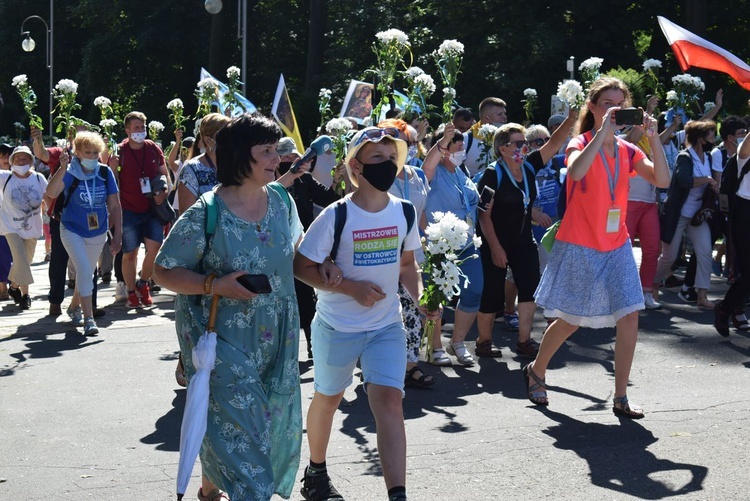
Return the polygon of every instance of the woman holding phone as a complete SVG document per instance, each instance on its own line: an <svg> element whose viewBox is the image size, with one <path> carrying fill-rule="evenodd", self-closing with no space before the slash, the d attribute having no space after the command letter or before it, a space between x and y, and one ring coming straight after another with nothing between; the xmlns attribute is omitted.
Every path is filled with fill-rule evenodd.
<svg viewBox="0 0 750 501"><path fill-rule="evenodd" d="M614 137L618 126L615 120L615 112L630 103L628 87L619 79L604 76L591 85L579 121L578 134L567 146L566 208L549 261L535 294L536 302L545 309L545 316L557 318L544 333L536 359L523 369L528 399L537 405L548 405L545 377L551 358L563 343L581 326L596 328L616 327L614 412L617 416L635 419L644 417L642 409L629 401L626 393L638 334L638 311L644 309L644 297L625 222L629 178L637 173L657 187L666 187L669 183L669 172L661 143L656 133L656 120L645 114L642 125L654 155L654 164L634 145Z"/></svg>
<svg viewBox="0 0 750 501"><path fill-rule="evenodd" d="M526 129L517 123L504 124L496 131L493 141L494 153L498 159L485 170L478 184L480 195L484 198L486 190L495 190L492 204L488 209L479 211L479 229L483 244L480 248L484 281L483 292L477 319L478 335L475 352L478 356L491 357L501 357L501 350L492 344L492 332L496 313L505 306L505 282L508 265L512 268L518 295L519 330L516 351L519 355L532 357L536 355L539 344L531 338L533 318L536 307L533 296L540 278L538 254L532 231L532 208L537 195L535 179L537 174L557 152L561 148L578 113L573 111L545 144L539 149L531 152L529 142L525 139Z"/></svg>
<svg viewBox="0 0 750 501"><path fill-rule="evenodd" d="M299 316L291 261L303 231L295 206L283 187L272 181L280 160L276 148L282 132L275 123L262 115L254 113L235 118L216 134L216 172L219 185L187 209L171 230L156 258L156 281L179 294L175 301L177 331L188 382L195 372L191 351L206 328L210 305L215 294L221 296L216 317L217 342L215 367L211 374L208 426L200 453L203 472L202 486L197 496L201 500L229 499L227 492L240 499L269 499L275 492L285 498L290 496L298 469L302 430L298 359ZM207 236L207 219L215 218L215 231ZM251 292L244 283L259 293Z"/></svg>

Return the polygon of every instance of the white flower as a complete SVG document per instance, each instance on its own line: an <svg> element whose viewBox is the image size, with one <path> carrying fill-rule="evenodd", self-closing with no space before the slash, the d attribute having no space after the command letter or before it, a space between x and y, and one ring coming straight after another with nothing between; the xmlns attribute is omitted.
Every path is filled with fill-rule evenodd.
<svg viewBox="0 0 750 501"><path fill-rule="evenodd" d="M14 122L14 127L21 130L25 129L25 126L20 122Z"/></svg>
<svg viewBox="0 0 750 501"><path fill-rule="evenodd" d="M68 79L61 79L54 88L59 91L68 94L77 94L78 84L72 80Z"/></svg>
<svg viewBox="0 0 750 501"><path fill-rule="evenodd" d="M167 103L166 108L173 111L177 109L184 109L184 105L181 99L174 99L170 101Z"/></svg>
<svg viewBox="0 0 750 501"><path fill-rule="evenodd" d="M405 71L406 76L411 79L414 79L419 76L425 74L425 73L421 68L416 66L412 66Z"/></svg>
<svg viewBox="0 0 750 501"><path fill-rule="evenodd" d="M476 249L480 248L482 244L482 242L481 238L476 235L474 235L473 238L473 244Z"/></svg>
<svg viewBox="0 0 750 501"><path fill-rule="evenodd" d="M57 147L63 148L67 148L67 140L65 139L56 139L55 142Z"/></svg>
<svg viewBox="0 0 750 501"><path fill-rule="evenodd" d="M456 94L456 90L450 87L444 87L443 89L443 93L446 98L450 98L451 99L455 98Z"/></svg>
<svg viewBox="0 0 750 501"><path fill-rule="evenodd" d="M101 108L108 108L112 105L111 100L106 97L102 96L98 96L94 101L93 103L96 107Z"/></svg>
<svg viewBox="0 0 750 501"><path fill-rule="evenodd" d="M426 94L431 94L435 92L436 86L433 79L430 75L426 74L422 74L417 76L414 80L414 86L419 88Z"/></svg>
<svg viewBox="0 0 750 501"><path fill-rule="evenodd" d="M226 75L227 73L227 78L239 78L241 73L241 71L238 67L234 66L230 66L227 70Z"/></svg>
<svg viewBox="0 0 750 501"><path fill-rule="evenodd" d="M216 81L210 78L206 78L201 80L200 80L197 85L198 88L203 91L204 90L208 88L210 88L214 89L218 88L218 85Z"/></svg>
<svg viewBox="0 0 750 501"><path fill-rule="evenodd" d="M334 118L329 121L326 125L326 129L329 133L337 136L342 135L347 133L353 129L351 122L347 119L343 118Z"/></svg>
<svg viewBox="0 0 750 501"><path fill-rule="evenodd" d="M678 98L677 92L674 90L669 90L666 95L666 100L669 101L676 101Z"/></svg>
<svg viewBox="0 0 750 501"><path fill-rule="evenodd" d="M449 40L444 40L441 44L437 50L438 54L442 57L451 56L459 56L463 54L464 50L464 45L456 40L453 39Z"/></svg>
<svg viewBox="0 0 750 501"><path fill-rule="evenodd" d="M409 46L409 42L408 37L405 33L397 29L391 29L376 33L376 37L381 43L386 45L392 42L396 42L397 44L402 45Z"/></svg>
<svg viewBox="0 0 750 501"><path fill-rule="evenodd" d="M481 138L486 142L490 142L494 136L494 135L498 128L492 124L484 124L479 128L478 135Z"/></svg>
<svg viewBox="0 0 750 501"><path fill-rule="evenodd" d="M675 86L680 86L686 88L685 90L689 89L695 91L693 92L704 91L705 89L705 85L699 77L688 74L681 75L677 75L672 78L672 81Z"/></svg>
<svg viewBox="0 0 750 501"><path fill-rule="evenodd" d="M581 71L591 70L598 71L598 70L603 62L602 58L595 57L591 57L583 61L580 65L578 69Z"/></svg>
<svg viewBox="0 0 750 501"><path fill-rule="evenodd" d="M100 127L105 128L110 128L114 127L118 124L115 120L111 119L104 119L99 122Z"/></svg>
<svg viewBox="0 0 750 501"><path fill-rule="evenodd" d="M26 85L27 83L27 75L25 74L21 74L16 76L12 79L12 86L16 87Z"/></svg>
<svg viewBox="0 0 750 501"><path fill-rule="evenodd" d="M319 97L322 98L330 98L332 94L332 92L330 89L322 88L321 88L319 93Z"/></svg>
<svg viewBox="0 0 750 501"><path fill-rule="evenodd" d="M707 102L705 103L704 104L704 113L706 113L712 109L716 106L714 102Z"/></svg>
<svg viewBox="0 0 750 501"><path fill-rule="evenodd" d="M537 96L537 91L532 88L528 88L523 91L524 96L528 99L529 98L536 98Z"/></svg>
<svg viewBox="0 0 750 501"><path fill-rule="evenodd" d="M159 132L163 131L165 127L164 126L161 122L157 121L151 121L148 126L149 129L154 131Z"/></svg>
<svg viewBox="0 0 750 501"><path fill-rule="evenodd" d="M570 107L575 108L581 105L584 101L583 89L580 83L574 80L567 80L560 83L558 87L557 96L563 103Z"/></svg>
<svg viewBox="0 0 750 501"><path fill-rule="evenodd" d="M644 71L648 71L654 68L660 68L662 67L662 63L660 60L656 59L647 59L647 60L643 62L643 67Z"/></svg>

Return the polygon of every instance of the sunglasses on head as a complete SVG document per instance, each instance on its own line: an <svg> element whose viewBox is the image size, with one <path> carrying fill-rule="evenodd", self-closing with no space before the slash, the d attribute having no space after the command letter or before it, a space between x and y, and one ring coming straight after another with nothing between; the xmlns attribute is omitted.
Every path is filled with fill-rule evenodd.
<svg viewBox="0 0 750 501"><path fill-rule="evenodd" d="M360 136L357 140L352 146L357 146L362 143L366 140L373 142L378 142L384 137L388 136L396 139L398 138L399 130L395 128L389 127L384 128L377 128L367 129L362 132Z"/></svg>
<svg viewBox="0 0 750 501"><path fill-rule="evenodd" d="M550 139L551 138L547 137L545 138L537 138L530 141L530 143L538 147L540 147L547 143Z"/></svg>
<svg viewBox="0 0 750 501"><path fill-rule="evenodd" d="M506 143L506 147L507 146L515 145L517 149L518 148L522 148L525 146L529 146L529 142L524 140L517 140L519 141L514 141Z"/></svg>

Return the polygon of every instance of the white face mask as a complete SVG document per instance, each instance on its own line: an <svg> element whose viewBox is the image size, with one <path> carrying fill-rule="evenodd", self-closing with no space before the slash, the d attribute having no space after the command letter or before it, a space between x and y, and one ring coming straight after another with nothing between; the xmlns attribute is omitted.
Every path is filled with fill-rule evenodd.
<svg viewBox="0 0 750 501"><path fill-rule="evenodd" d="M15 173L19 175L24 175L28 173L31 167L30 163L25 165L13 165L11 166L11 170Z"/></svg>
<svg viewBox="0 0 750 501"><path fill-rule="evenodd" d="M143 132L134 132L130 134L130 139L136 143L143 143L147 137L147 133L145 131Z"/></svg>
<svg viewBox="0 0 750 501"><path fill-rule="evenodd" d="M460 150L458 151L450 154L449 158L450 158L451 163L452 163L457 166L462 164L466 158L466 154L464 150Z"/></svg>

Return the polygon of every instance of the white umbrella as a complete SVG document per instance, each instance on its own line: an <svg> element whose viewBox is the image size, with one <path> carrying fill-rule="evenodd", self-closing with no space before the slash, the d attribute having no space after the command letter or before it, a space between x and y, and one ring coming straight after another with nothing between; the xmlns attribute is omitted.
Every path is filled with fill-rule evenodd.
<svg viewBox="0 0 750 501"><path fill-rule="evenodd" d="M192 360L197 372L190 379L187 389L187 395L181 428L180 443L180 455L177 479L177 500L181 500L186 490L206 431L209 394L209 384L210 374L215 364L217 336L214 327L219 296L214 294L211 306L207 328L192 351Z"/></svg>

